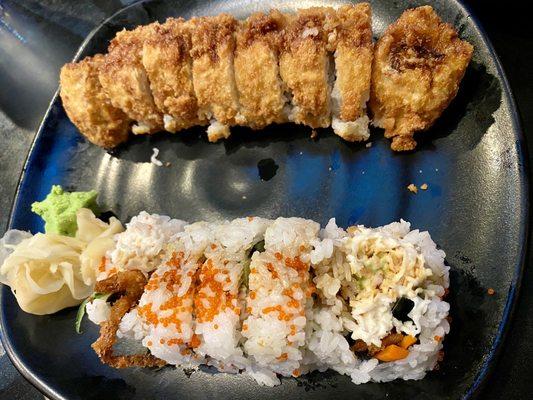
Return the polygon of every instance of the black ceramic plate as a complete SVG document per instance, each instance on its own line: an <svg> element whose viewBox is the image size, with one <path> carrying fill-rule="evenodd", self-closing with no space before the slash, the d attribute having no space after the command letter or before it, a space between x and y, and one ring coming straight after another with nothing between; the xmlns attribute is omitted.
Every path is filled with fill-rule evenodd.
<svg viewBox="0 0 533 400"><path fill-rule="evenodd" d="M413 227L430 231L436 242L446 251L451 269L452 330L445 342L446 357L440 368L420 381L357 385L334 373L315 373L299 379L284 379L281 387L262 388L246 377L199 371L189 376L175 368L114 370L101 364L89 346L97 337L97 329L87 323L81 336L74 332L75 309L39 318L22 312L7 287L2 288L2 335L7 352L19 370L50 398L123 398L128 400L154 398L279 398L409 398L432 399L468 397L478 392L499 349L519 287L524 252L528 202L525 150L509 88L494 52L474 19L459 3L450 0L433 2L437 12L475 46L475 54L457 97L432 130L421 136L419 150L410 154L393 154L379 129L372 132L372 148L344 142L327 130L320 131L320 140L310 140L310 130L294 125L272 127L261 132L240 129L225 143L209 144L198 129L179 135L162 134L151 137L137 137L111 154L86 143L66 117L59 98L54 98L36 137L22 177L12 213L11 228L42 230L41 220L30 212L30 203L44 197L54 183L75 190L98 189L101 202L125 221L143 209L189 220L217 220L252 215L267 217L302 216L324 223L333 215L341 226L357 223L376 226L403 218L412 222ZM103 51L116 31L172 16L190 16L228 12L240 17L275 6L287 10L314 5L342 3L319 1L227 1L157 1L135 4L117 13L93 32L81 48L77 58ZM423 4L417 1L382 1L372 1L374 34L378 35L407 8ZM161 149L160 158L172 166L159 168L149 163L152 147ZM429 185L429 189L414 195L405 188L410 183ZM493 297L486 294L489 287L495 290Z"/></svg>

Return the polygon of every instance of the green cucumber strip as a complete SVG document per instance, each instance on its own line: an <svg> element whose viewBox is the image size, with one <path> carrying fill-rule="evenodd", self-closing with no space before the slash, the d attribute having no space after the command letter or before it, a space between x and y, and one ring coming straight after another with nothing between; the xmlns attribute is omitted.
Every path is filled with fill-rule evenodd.
<svg viewBox="0 0 533 400"><path fill-rule="evenodd" d="M77 312L75 323L75 327L76 333L80 334L82 333L81 328L81 323L85 314L86 310L86 305L90 302L95 299L102 299L106 300L110 297L111 293L93 293L93 294L84 300L80 305Z"/></svg>

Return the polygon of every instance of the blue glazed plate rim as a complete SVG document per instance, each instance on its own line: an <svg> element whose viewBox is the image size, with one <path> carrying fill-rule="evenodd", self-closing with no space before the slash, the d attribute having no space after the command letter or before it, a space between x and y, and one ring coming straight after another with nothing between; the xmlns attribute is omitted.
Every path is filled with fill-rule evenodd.
<svg viewBox="0 0 533 400"><path fill-rule="evenodd" d="M530 205L529 194L529 175L528 154L526 140L521 125L519 114L514 97L504 70L493 46L485 30L467 5L459 0L453 0L469 17L473 25L480 33L481 38L489 53L494 63L501 82L504 94L509 105L509 112L514 132L518 139L516 145L519 158L519 173L522 183L522 187L520 191L523 195L521 205L522 217L521 234L522 239L519 251L519 260L514 270L512 282L508 292L504 310L497 332L490 350L481 367L472 385L462 398L466 399L478 396L494 369L494 365L500 353L514 312L520 289L529 239L529 209ZM6 334L4 318L3 298L9 289L3 286L0 296L0 336L4 347L9 358L20 373L32 384L48 398L59 399L64 399L42 380L35 376L19 358ZM25 172L35 156L34 151L42 137L42 132L54 105L59 99L59 88L53 96L37 130L29 150L21 172L9 218L9 230L14 226L14 216L18 213L19 203L18 199L27 176ZM107 18L90 32L80 46L71 62L77 61L87 45L100 29L126 10L136 7L143 3L147 3L153 0L141 0L122 8Z"/></svg>

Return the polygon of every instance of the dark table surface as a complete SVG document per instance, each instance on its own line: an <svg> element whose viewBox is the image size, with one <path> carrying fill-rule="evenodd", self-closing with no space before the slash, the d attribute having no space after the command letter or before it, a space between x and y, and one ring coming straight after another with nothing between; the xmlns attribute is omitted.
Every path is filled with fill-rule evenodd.
<svg viewBox="0 0 533 400"><path fill-rule="evenodd" d="M6 228L10 208L22 166L37 126L57 86L57 76L60 66L71 59L86 35L105 18L133 1L129 0L100 0L82 1L60 0L0 0L0 234ZM533 137L533 70L530 64L533 60L533 30L530 25L531 19L525 5L515 1L504 3L491 0L468 0L467 4L486 30L500 58L515 95L528 143L531 164ZM502 353L484 391L480 397L484 399L529 399L533 390L533 339L533 319L529 316L533 307L533 273L530 269L532 245L530 243L519 302ZM0 399L42 399L42 395L21 377L12 365L0 345Z"/></svg>

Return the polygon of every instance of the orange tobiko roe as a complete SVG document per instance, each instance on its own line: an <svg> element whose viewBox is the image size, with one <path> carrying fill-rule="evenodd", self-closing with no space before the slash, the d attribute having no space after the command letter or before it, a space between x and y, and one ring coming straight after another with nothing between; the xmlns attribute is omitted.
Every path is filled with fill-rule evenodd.
<svg viewBox="0 0 533 400"><path fill-rule="evenodd" d="M297 256L293 258L292 259L288 257L285 259L285 265L298 271L307 271L309 266L309 265L301 261L299 257Z"/></svg>
<svg viewBox="0 0 533 400"><path fill-rule="evenodd" d="M229 270L216 268L213 263L212 259L208 259L202 266L201 270L198 277L199 282L198 287L194 301L196 315L198 322L207 322L211 321L221 312L229 308L238 315L240 314L240 308L236 306L237 302L237 296L223 289L223 284L216 279L218 274L228 274ZM226 282L229 277L228 275Z"/></svg>

